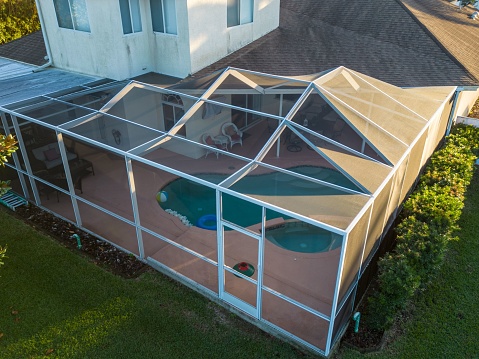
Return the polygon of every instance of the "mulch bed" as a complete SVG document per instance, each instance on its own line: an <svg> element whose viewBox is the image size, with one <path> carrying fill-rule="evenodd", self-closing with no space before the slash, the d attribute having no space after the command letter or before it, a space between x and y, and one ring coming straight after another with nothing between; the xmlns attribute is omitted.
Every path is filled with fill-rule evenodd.
<svg viewBox="0 0 479 359"><path fill-rule="evenodd" d="M381 350L384 344L384 332L368 328L368 327L362 317L356 334L354 331L354 321L351 319L348 327L342 339L341 344L364 353ZM363 317L367 312L367 298L368 294L366 292L366 297L358 306L357 310Z"/></svg>
<svg viewBox="0 0 479 359"><path fill-rule="evenodd" d="M18 207L15 212L16 216L23 220L34 228L53 238L66 247L89 258L92 262L116 274L126 278L134 278L138 276L150 267L138 259L133 255L125 253L107 242L85 232L68 222L56 217L50 213L39 208L34 205L30 204L28 206ZM76 239L71 237L75 234L80 236L81 248L78 248Z"/></svg>

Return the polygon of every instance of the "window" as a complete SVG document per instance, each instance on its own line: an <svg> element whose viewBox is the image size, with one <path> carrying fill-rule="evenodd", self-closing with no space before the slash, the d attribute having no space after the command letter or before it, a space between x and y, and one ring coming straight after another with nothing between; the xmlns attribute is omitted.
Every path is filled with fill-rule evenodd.
<svg viewBox="0 0 479 359"><path fill-rule="evenodd" d="M119 0L121 17L122 19L123 33L126 34L134 33L142 31L141 19L140 10L139 0Z"/></svg>
<svg viewBox="0 0 479 359"><path fill-rule="evenodd" d="M153 31L158 32L172 34L176 35L177 33L176 11L175 0L150 0L151 13L152 19Z"/></svg>
<svg viewBox="0 0 479 359"><path fill-rule="evenodd" d="M172 95L163 94L163 107L164 125L165 131L169 131L181 118L184 114L184 108L182 100L178 95ZM176 134L186 137L186 129L184 125Z"/></svg>
<svg viewBox="0 0 479 359"><path fill-rule="evenodd" d="M227 26L230 27L244 24L253 22L253 16L254 0L227 0Z"/></svg>
<svg viewBox="0 0 479 359"><path fill-rule="evenodd" d="M90 32L90 28L85 0L53 0L59 27L64 28L87 32Z"/></svg>

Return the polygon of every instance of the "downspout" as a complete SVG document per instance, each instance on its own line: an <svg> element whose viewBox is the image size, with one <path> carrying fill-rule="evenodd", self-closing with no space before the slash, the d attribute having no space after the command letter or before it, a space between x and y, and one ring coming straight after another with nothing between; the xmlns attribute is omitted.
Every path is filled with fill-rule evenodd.
<svg viewBox="0 0 479 359"><path fill-rule="evenodd" d="M52 65L52 59L49 41L48 38L45 28L43 15L40 4L40 0L35 0L36 5L39 19L41 25L41 29L44 40L47 53L48 62L32 70L32 72L39 72Z"/></svg>
<svg viewBox="0 0 479 359"><path fill-rule="evenodd" d="M458 87L455 92L453 102L453 106L452 106L448 121L446 133L445 135L447 136L449 135L451 130L456 109L457 102L460 92L462 92L463 88L462 87Z"/></svg>

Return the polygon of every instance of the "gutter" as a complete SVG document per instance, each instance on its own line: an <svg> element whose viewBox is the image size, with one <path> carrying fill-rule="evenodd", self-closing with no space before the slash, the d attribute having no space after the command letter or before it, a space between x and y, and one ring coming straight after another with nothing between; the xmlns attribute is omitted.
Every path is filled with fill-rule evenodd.
<svg viewBox="0 0 479 359"><path fill-rule="evenodd" d="M52 65L52 59L49 41L46 32L46 28L44 25L44 20L43 15L39 1L41 0L35 0L36 5L39 18L41 26L42 33L44 40L47 53L46 59L47 57L48 61L48 62L32 70L32 72L38 72L43 70Z"/></svg>

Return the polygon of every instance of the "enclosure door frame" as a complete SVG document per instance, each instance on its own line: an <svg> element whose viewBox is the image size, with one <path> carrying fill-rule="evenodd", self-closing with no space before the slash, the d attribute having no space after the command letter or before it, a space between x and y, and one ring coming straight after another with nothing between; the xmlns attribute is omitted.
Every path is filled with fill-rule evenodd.
<svg viewBox="0 0 479 359"><path fill-rule="evenodd" d="M262 206L261 231L259 235L232 223L222 219L222 205L221 191L216 191L217 207L217 220L218 260L218 292L221 299L238 309L257 319L261 319L261 310L263 274L264 244L265 208ZM257 256L255 270L257 274L255 280L233 269L225 264L225 257L227 250L225 244L224 226L225 226L244 235L248 236L248 238L256 241L258 254ZM254 306L242 299L228 292L226 288L226 273L229 273L256 286L256 298Z"/></svg>

